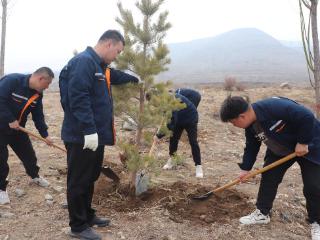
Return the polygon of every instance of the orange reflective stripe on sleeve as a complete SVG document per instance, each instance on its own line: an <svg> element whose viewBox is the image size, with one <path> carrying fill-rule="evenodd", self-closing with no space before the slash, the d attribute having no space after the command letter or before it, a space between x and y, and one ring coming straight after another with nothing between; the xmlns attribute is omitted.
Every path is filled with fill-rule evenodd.
<svg viewBox="0 0 320 240"><path fill-rule="evenodd" d="M112 99L111 90L111 79L110 68L106 68L105 75L106 79L106 83L110 99L111 97ZM114 123L114 119L112 115L112 127L113 135L114 145L116 142L116 133Z"/></svg>
<svg viewBox="0 0 320 240"><path fill-rule="evenodd" d="M19 118L18 122L19 120L19 124L21 122L22 118L23 115L25 111L30 105L30 104L38 98L39 98L40 95L37 93L35 94L29 98L27 102L23 108L20 114Z"/></svg>

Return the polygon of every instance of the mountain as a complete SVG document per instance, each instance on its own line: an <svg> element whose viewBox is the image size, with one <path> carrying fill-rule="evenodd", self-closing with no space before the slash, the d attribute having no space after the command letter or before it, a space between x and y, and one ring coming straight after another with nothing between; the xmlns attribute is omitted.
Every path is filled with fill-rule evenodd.
<svg viewBox="0 0 320 240"><path fill-rule="evenodd" d="M302 41L280 41L281 43L282 44L287 47L294 49L299 52L304 53Z"/></svg>
<svg viewBox="0 0 320 240"><path fill-rule="evenodd" d="M194 83L223 82L225 77L231 75L236 77L238 81L253 82L280 82L289 81L293 82L302 81L308 81L307 69L303 52L282 43L276 39L260 30L253 28L246 28L242 29L238 29L213 37L195 40L188 42L168 44L170 52L171 63L167 72L161 74L157 79L168 80L172 80L176 83Z"/></svg>

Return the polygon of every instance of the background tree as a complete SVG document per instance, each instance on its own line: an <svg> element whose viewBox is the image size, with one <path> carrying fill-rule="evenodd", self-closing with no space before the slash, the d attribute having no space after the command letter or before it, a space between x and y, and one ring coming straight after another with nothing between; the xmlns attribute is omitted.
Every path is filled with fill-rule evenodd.
<svg viewBox="0 0 320 240"><path fill-rule="evenodd" d="M6 33L7 15L7 11L8 1L6 0L1 0L2 6L2 14L1 19L2 23L1 36L1 44L0 61L0 76L1 78L4 74L4 69L5 51L5 47Z"/></svg>
<svg viewBox="0 0 320 240"><path fill-rule="evenodd" d="M303 46L308 68L309 77L311 85L315 89L316 110L316 114L318 119L320 116L320 65L319 44L317 24L317 12L318 0L299 0L301 29ZM304 13L304 10L307 10L308 14L307 21L307 27L306 24ZM312 39L310 39L310 35L312 35Z"/></svg>
<svg viewBox="0 0 320 240"><path fill-rule="evenodd" d="M114 88L115 108L116 115L124 117L129 117L133 119L137 126L136 135L133 141L120 142L120 146L125 152L127 159L127 165L131 173L131 186L134 186L136 171L145 168L147 164L152 166L152 158L146 154L140 154L144 147L149 146L152 141L152 137L160 123L168 121L171 117L172 110L178 109L184 106L172 96L168 91L169 83L155 83L154 77L160 73L167 70L167 66L170 62L168 56L169 52L167 46L162 42L165 36L167 31L171 26L166 20L168 15L167 11L157 14L161 5L165 0L159 0L155 1L149 0L142 0L135 3L142 16L142 23L135 22L131 11L123 8L121 2L118 3L118 8L121 16L115 19L123 28L125 37L126 45L123 52L118 58L116 64L118 69L128 69L139 77L142 82L138 85L125 86ZM152 92L152 96L150 101L146 102L145 95ZM156 18L157 16L157 21L151 21ZM163 127L165 132L169 131Z"/></svg>

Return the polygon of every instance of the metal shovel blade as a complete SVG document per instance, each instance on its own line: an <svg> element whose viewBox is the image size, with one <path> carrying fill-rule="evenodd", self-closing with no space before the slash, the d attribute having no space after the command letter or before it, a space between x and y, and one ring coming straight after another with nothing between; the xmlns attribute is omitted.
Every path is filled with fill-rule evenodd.
<svg viewBox="0 0 320 240"><path fill-rule="evenodd" d="M296 157L296 153L294 152L290 154L266 166L260 169L253 171L246 176L244 180L246 180L264 172L265 172L282 164ZM192 196L192 199L198 200L202 200L206 199L210 196L218 192L222 191L231 187L241 182L240 178L237 178L227 184L224 185L208 192L202 195L198 196Z"/></svg>
<svg viewBox="0 0 320 240"><path fill-rule="evenodd" d="M145 171L139 171L141 172L137 173L135 183L135 192L136 196L138 196L143 193L147 191L148 189L149 181L149 177L146 173Z"/></svg>
<svg viewBox="0 0 320 240"><path fill-rule="evenodd" d="M105 166L103 166L101 170L102 173L107 177L111 179L115 182L119 182L120 180L119 176L109 167Z"/></svg>
<svg viewBox="0 0 320 240"><path fill-rule="evenodd" d="M212 191L210 191L206 193L205 194L196 196L192 196L192 199L197 200L204 200L208 198L214 194L214 192Z"/></svg>

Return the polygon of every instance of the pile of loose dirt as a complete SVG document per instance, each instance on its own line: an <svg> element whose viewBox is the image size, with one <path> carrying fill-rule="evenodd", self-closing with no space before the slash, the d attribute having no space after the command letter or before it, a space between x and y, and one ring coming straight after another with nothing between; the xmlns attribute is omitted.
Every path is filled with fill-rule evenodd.
<svg viewBox="0 0 320 240"><path fill-rule="evenodd" d="M168 211L170 219L179 223L188 220L200 224L210 224L214 222L225 223L235 218L238 218L253 209L253 205L249 203L247 196L234 190L225 190L217 195L213 195L205 200L199 201L191 198L192 194L203 194L211 189L205 186L178 181L170 185L162 185L151 188L145 193L138 197L131 196L129 186L124 184L116 185L100 183L99 189L97 189L94 201L100 212L110 211L123 212L137 211L150 208L157 207L165 209ZM104 189L100 186L104 185Z"/></svg>

